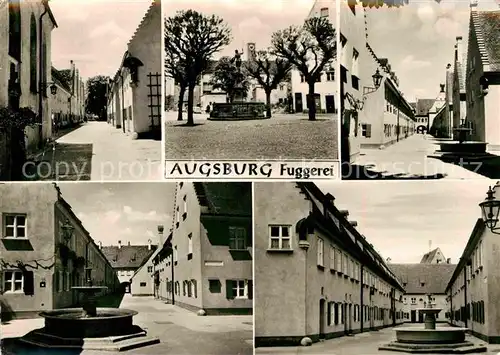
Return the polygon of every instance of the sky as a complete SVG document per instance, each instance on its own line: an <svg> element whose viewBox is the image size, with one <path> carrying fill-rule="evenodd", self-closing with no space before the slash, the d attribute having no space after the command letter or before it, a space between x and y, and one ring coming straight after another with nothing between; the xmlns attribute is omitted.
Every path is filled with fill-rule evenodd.
<svg viewBox="0 0 500 355"><path fill-rule="evenodd" d="M56 69L70 69L70 60L73 60L80 73L85 79L97 75L105 75L113 77L120 64L127 45L150 5L151 0L51 0L50 5L58 26L52 32L52 63Z"/></svg>
<svg viewBox="0 0 500 355"><path fill-rule="evenodd" d="M454 51L457 36L462 36L465 43L468 37L468 26L470 11L468 0L442 0L439 4L433 0L411 0L409 5L396 8L388 8L370 9L367 16L369 29L368 41L379 58L388 58L391 65L400 81L400 87L405 96L410 102L418 98L436 99L439 93L439 84L445 82L446 65L449 63L453 65ZM500 9L497 0L480 0L478 9Z"/></svg>
<svg viewBox="0 0 500 355"><path fill-rule="evenodd" d="M267 49L270 45L272 32L286 28L292 25L299 25L303 24L314 4L314 0L164 0L162 10L167 17L173 16L177 11L191 9L209 15L214 14L224 19L232 31L233 42L214 57L233 56L235 51L243 50L245 59L246 43L256 43L256 49ZM326 2L332 2L335 0L320 0Z"/></svg>
<svg viewBox="0 0 500 355"><path fill-rule="evenodd" d="M175 187L175 183L152 183L59 183L63 198L71 205L74 212L88 231L96 243L100 241L103 245L118 245L119 239L125 246L129 241L131 245L147 245L150 238L153 244L158 244L159 240L157 230L157 226L161 224L165 226L165 230L169 230L173 221L172 216Z"/></svg>
<svg viewBox="0 0 500 355"><path fill-rule="evenodd" d="M376 183L367 181L332 183L317 183L324 193L329 192L335 197L335 205L339 210L349 210L349 220L358 222L358 229L381 255L385 259L390 258L392 263L418 263L423 255L429 251L429 241L432 241L431 248L440 248L446 258L452 258L451 263L457 263L466 245L477 219L481 217L479 203L483 201L490 185L495 185L495 181L483 180L443 181L423 181L390 182L378 181Z"/></svg>

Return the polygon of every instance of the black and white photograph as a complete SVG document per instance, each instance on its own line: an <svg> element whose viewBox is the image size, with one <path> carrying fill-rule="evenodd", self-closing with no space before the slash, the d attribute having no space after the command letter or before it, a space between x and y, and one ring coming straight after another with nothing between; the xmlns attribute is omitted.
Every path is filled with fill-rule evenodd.
<svg viewBox="0 0 500 355"><path fill-rule="evenodd" d="M253 302L252 183L133 182L77 183L55 183L32 183L0 184L0 228L3 232L0 245L1 304L1 353L7 355L72 354L93 355L117 352L140 355L175 354L232 354L253 355Z"/></svg>
<svg viewBox="0 0 500 355"><path fill-rule="evenodd" d="M165 15L165 158L167 162L166 177L178 176L172 166L177 161L289 161L338 161L338 93L335 67L337 62L336 2L332 0L294 0L286 1L241 0L235 1L165 0L162 7Z"/></svg>
<svg viewBox="0 0 500 355"><path fill-rule="evenodd" d="M343 79L340 84L342 112L341 135L343 179L469 179L500 178L500 163L499 152L500 142L499 99L500 45L500 2L496 0L404 0L380 2L340 0L340 63Z"/></svg>
<svg viewBox="0 0 500 355"><path fill-rule="evenodd" d="M138 0L130 1L108 0L89 1L45 0L2 0L0 4L0 81L0 179L6 181L129 180L158 180L163 178L163 165L161 161L162 70L161 59L161 4L159 0Z"/></svg>
<svg viewBox="0 0 500 355"><path fill-rule="evenodd" d="M375 354L386 355L398 353L455 354L498 354L500 340L498 310L499 303L498 270L500 183L487 180L449 181L421 181L390 182L260 182L254 184L255 208L255 338L256 354Z"/></svg>

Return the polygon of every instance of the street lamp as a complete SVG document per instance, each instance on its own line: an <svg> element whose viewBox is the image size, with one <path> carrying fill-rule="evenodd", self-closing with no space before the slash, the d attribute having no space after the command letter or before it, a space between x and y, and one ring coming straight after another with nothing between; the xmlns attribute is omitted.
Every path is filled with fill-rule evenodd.
<svg viewBox="0 0 500 355"><path fill-rule="evenodd" d="M49 88L52 95L56 95L57 93L57 89L58 89L54 82L50 82L48 83L41 83L42 88L45 89Z"/></svg>
<svg viewBox="0 0 500 355"><path fill-rule="evenodd" d="M499 220L500 206L500 201L494 197L495 192L490 185L487 195L486 199L478 205L481 207L483 220L492 233L499 234L499 233L495 233L500 227L497 226Z"/></svg>
<svg viewBox="0 0 500 355"><path fill-rule="evenodd" d="M374 87L364 87L363 89L363 93L364 95L369 94L376 91L380 87L383 77L380 73L379 69L377 68L376 72L372 75L373 83Z"/></svg>

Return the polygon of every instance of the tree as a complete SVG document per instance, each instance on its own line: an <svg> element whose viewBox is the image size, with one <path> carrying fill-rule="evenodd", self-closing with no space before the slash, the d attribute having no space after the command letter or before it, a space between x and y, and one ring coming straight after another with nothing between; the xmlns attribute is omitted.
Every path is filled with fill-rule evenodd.
<svg viewBox="0 0 500 355"><path fill-rule="evenodd" d="M211 84L214 89L219 89L225 92L230 103L233 102L235 97L238 93L245 97L251 87L246 74L235 65L230 57L222 57L217 63L214 68L211 79Z"/></svg>
<svg viewBox="0 0 500 355"><path fill-rule="evenodd" d="M91 114L97 115L101 119L106 119L107 113L107 103L109 86L111 81L111 77L99 75L91 78L87 81L87 92L86 105L85 109L86 113Z"/></svg>
<svg viewBox="0 0 500 355"><path fill-rule="evenodd" d="M286 59L274 56L268 51L257 51L255 55L254 59L248 62L246 66L246 70L250 76L258 82L265 92L266 97L267 117L271 117L272 114L271 109L271 95L272 91L277 89L279 84L286 80L289 76L291 68L292 68L290 62Z"/></svg>
<svg viewBox="0 0 500 355"><path fill-rule="evenodd" d="M183 78L187 84L188 94L188 112L187 125L194 125L193 111L194 93L194 89L202 74L208 67L211 57L217 52L230 43L231 37L231 32L229 28L222 19L214 15L210 16L206 16L193 10L179 11L176 15L165 20L165 43L166 57L177 65L183 72Z"/></svg>
<svg viewBox="0 0 500 355"><path fill-rule="evenodd" d="M316 107L314 95L315 93L315 83L320 80L322 73L332 62L336 57L337 52L336 39L336 32L332 24L326 18L314 17L306 20L302 26L292 26L286 29L275 32L272 37L272 44L276 55L289 61L302 75L308 86L307 104L309 115L309 120L316 120Z"/></svg>

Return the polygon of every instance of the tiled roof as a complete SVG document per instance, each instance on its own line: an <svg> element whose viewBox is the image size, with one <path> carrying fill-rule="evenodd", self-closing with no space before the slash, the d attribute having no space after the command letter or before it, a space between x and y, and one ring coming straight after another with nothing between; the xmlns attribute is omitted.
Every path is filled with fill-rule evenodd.
<svg viewBox="0 0 500 355"><path fill-rule="evenodd" d="M438 251L439 248L437 248L425 254L424 255L421 260L420 263L428 263L433 260L433 259Z"/></svg>
<svg viewBox="0 0 500 355"><path fill-rule="evenodd" d="M485 71L500 71L500 10L494 11L472 11L472 22L476 35L482 62L485 67Z"/></svg>
<svg viewBox="0 0 500 355"><path fill-rule="evenodd" d="M434 104L435 100L436 99L418 99L416 105L416 115L427 115Z"/></svg>
<svg viewBox="0 0 500 355"><path fill-rule="evenodd" d="M404 286L407 294L444 294L449 281L456 267L454 264L429 264L421 263L419 264L389 264L389 266L396 276Z"/></svg>
<svg viewBox="0 0 500 355"><path fill-rule="evenodd" d="M51 69L51 73L52 79L54 82L60 86L69 93L71 93L71 88L65 76L59 71L53 67Z"/></svg>
<svg viewBox="0 0 500 355"><path fill-rule="evenodd" d="M252 215L252 190L251 183L243 182L213 182L209 183L194 183L194 187L200 204L209 208L210 213L219 215L250 216Z"/></svg>
<svg viewBox="0 0 500 355"><path fill-rule="evenodd" d="M113 268L139 268L143 264L144 260L149 258L151 254L155 251L157 247L156 245L152 245L150 250L148 245L122 245L121 247L117 246L103 246L102 251L105 256L111 264Z"/></svg>

